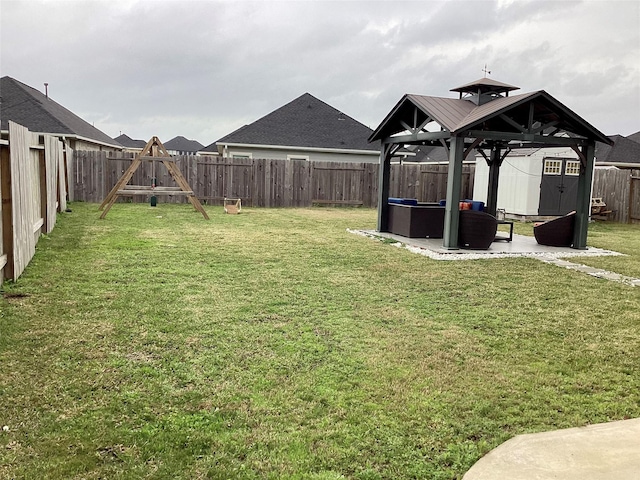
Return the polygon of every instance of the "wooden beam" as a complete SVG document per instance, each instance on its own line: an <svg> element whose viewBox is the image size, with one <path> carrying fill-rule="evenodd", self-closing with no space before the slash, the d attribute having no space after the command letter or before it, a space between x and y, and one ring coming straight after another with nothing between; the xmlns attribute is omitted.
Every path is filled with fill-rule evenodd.
<svg viewBox="0 0 640 480"><path fill-rule="evenodd" d="M418 143L426 141L436 141L442 139L447 139L451 137L450 132L446 131L439 132L419 132L411 134L405 135L391 136L386 138L382 140L383 143L390 144L396 143L397 144L407 144Z"/></svg>
<svg viewBox="0 0 640 480"><path fill-rule="evenodd" d="M140 190L153 192L154 191L182 191L181 187L158 186L155 187L151 186L125 185L123 190Z"/></svg>
<svg viewBox="0 0 640 480"><path fill-rule="evenodd" d="M582 167L585 168L586 166L587 160L585 155L582 151L581 149L574 145L570 147L575 151L579 158L581 162Z"/></svg>
<svg viewBox="0 0 640 480"><path fill-rule="evenodd" d="M532 129L530 133L537 134L544 131L545 130L554 126L560 122L556 121L553 121L546 124L540 126L535 129Z"/></svg>
<svg viewBox="0 0 640 480"><path fill-rule="evenodd" d="M500 114L499 117L500 118L511 125L515 128L519 130L520 132L525 133L526 129L521 125L516 122L505 114Z"/></svg>
<svg viewBox="0 0 640 480"><path fill-rule="evenodd" d="M463 161L469 154L469 153L484 141L485 140L481 138L477 138L468 146L463 155Z"/></svg>
<svg viewBox="0 0 640 480"><path fill-rule="evenodd" d="M151 195L156 196L160 195L171 196L183 196L194 195L194 191L184 191L180 190L166 191L161 191L145 189L141 190L124 189L116 192L117 196L124 196L147 195Z"/></svg>
<svg viewBox="0 0 640 480"><path fill-rule="evenodd" d="M544 135L540 135L525 133L524 134L494 131L471 130L464 132L464 136L478 138L483 138L489 140L516 141L517 142L528 143L530 147L543 145L550 146L564 146L571 147L572 145L579 146L585 146L589 140L585 139L572 137L555 137Z"/></svg>
<svg viewBox="0 0 640 480"><path fill-rule="evenodd" d="M533 133L533 127L534 119L535 107L534 102L530 102L529 105L529 112L527 130L529 133Z"/></svg>
<svg viewBox="0 0 640 480"><path fill-rule="evenodd" d="M423 122L417 127L417 131L419 131L423 130L426 125L432 121L432 119L431 117L427 115L427 116Z"/></svg>

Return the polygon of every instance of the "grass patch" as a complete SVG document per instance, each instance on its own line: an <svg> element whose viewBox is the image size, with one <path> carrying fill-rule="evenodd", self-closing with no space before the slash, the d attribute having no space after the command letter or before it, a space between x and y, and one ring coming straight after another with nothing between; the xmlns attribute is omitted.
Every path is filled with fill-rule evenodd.
<svg viewBox="0 0 640 480"><path fill-rule="evenodd" d="M482 455L513 435L640 416L640 290L523 258L442 263L346 232L346 228L374 228L376 212L365 209L244 209L241 215L222 215L222 207L207 207L210 222L186 205L116 205L105 220L99 220L96 204L73 204L73 213L60 216L54 233L41 239L34 260L17 283L5 283L0 307L0 424L10 429L0 432L0 478L139 478L339 479L458 478ZM596 224L588 243L629 253L620 261L609 257L580 259L627 275L640 276L640 237L637 226Z"/></svg>

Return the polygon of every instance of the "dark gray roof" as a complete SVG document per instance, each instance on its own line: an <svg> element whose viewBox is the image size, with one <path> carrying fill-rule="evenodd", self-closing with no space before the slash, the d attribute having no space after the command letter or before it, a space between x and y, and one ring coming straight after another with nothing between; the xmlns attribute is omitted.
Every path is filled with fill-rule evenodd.
<svg viewBox="0 0 640 480"><path fill-rule="evenodd" d="M599 142L596 143L596 149L595 154L596 158L596 162L619 163L636 163L640 164L640 143L628 138L619 135L609 136L609 139L614 142L612 146Z"/></svg>
<svg viewBox="0 0 640 480"><path fill-rule="evenodd" d="M143 140L135 140L131 138L125 134L121 134L121 135L113 139L123 146L130 148L144 148L147 142Z"/></svg>
<svg viewBox="0 0 640 480"><path fill-rule="evenodd" d="M412 162L425 162L448 163L449 157L447 149L441 146L425 145L413 145L406 148L406 150L415 153L414 157L409 156L405 160Z"/></svg>
<svg viewBox="0 0 640 480"><path fill-rule="evenodd" d="M369 144L367 140L373 130L308 93L306 93L289 103L248 125L244 126L220 139L215 143L220 144L226 143L256 145L268 145L316 148L361 150L379 151L379 143ZM215 148L214 144L207 146L206 150Z"/></svg>
<svg viewBox="0 0 640 480"><path fill-rule="evenodd" d="M625 137L638 143L640 143L640 131Z"/></svg>
<svg viewBox="0 0 640 480"><path fill-rule="evenodd" d="M197 141L188 139L183 136L176 136L176 137L163 144L167 150L171 150L189 152L196 152L202 150L204 146Z"/></svg>
<svg viewBox="0 0 640 480"><path fill-rule="evenodd" d="M73 135L117 147L121 146L113 139L39 91L10 77L6 76L0 79L0 125L1 130L7 130L9 120L16 122L34 132Z"/></svg>

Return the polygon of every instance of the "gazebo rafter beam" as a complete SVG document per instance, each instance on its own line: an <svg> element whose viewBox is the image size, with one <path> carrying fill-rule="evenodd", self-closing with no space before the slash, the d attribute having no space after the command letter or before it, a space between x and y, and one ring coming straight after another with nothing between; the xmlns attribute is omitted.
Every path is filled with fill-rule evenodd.
<svg viewBox="0 0 640 480"><path fill-rule="evenodd" d="M418 109L416 108L414 112L413 127L412 127L404 121L402 120L399 121L400 125L407 131L411 133L417 133L422 131L426 125L432 121L431 117L427 115L425 119L421 124L417 125L417 113Z"/></svg>
<svg viewBox="0 0 640 480"><path fill-rule="evenodd" d="M451 136L450 132L446 131L441 131L439 132L417 132L409 134L393 136L388 137L382 140L382 143L399 143L408 144L417 143L425 141L436 141L442 139L447 139Z"/></svg>
<svg viewBox="0 0 640 480"><path fill-rule="evenodd" d="M573 145L570 147L575 151L579 158L581 162L581 165L584 169L585 165L586 167L587 159L582 150L582 149L577 146Z"/></svg>
<svg viewBox="0 0 640 480"><path fill-rule="evenodd" d="M500 118L518 130L523 133L526 133L527 131L524 127L511 118L504 114L500 114L499 117Z"/></svg>
<svg viewBox="0 0 640 480"><path fill-rule="evenodd" d="M529 133L533 133L534 127L533 128L534 123L534 119L535 107L534 102L529 103L529 108L528 125L527 130Z"/></svg>
<svg viewBox="0 0 640 480"><path fill-rule="evenodd" d="M471 144L470 146L466 148L463 155L463 159L467 159L466 158L472 150L479 146L484 140L483 138L476 138Z"/></svg>
<svg viewBox="0 0 640 480"><path fill-rule="evenodd" d="M557 137L545 135L540 135L525 133L518 133L476 130L466 131L464 136L476 138L482 138L490 140L517 141L529 143L553 146L582 146L586 144L588 140L581 138Z"/></svg>
<svg viewBox="0 0 640 480"><path fill-rule="evenodd" d="M556 121L553 121L546 124L540 126L532 130L530 133L537 134L541 132L558 124L560 122ZM558 131L556 129L552 134L552 135Z"/></svg>
<svg viewBox="0 0 640 480"><path fill-rule="evenodd" d="M419 127L417 127L417 131L421 131L432 121L433 121L431 117L428 114L427 116L423 122L421 123Z"/></svg>

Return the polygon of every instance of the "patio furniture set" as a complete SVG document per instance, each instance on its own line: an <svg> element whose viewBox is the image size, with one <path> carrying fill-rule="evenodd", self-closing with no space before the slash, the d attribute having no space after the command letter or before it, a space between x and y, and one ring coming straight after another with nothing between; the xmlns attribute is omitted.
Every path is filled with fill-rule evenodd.
<svg viewBox="0 0 640 480"><path fill-rule="evenodd" d="M411 238L443 238L444 228L445 206L444 201L437 203L431 203L419 202L415 199L401 198L389 198L389 232L394 234ZM508 220L499 220L494 216L484 211L484 206L483 202L468 201L460 202L458 237L458 244L459 248L484 250L488 249L494 241L513 241L513 222ZM539 244L553 246L571 246L573 238L575 211L570 214L545 222L534 225L534 236ZM497 235L499 224L509 225L509 236Z"/></svg>

